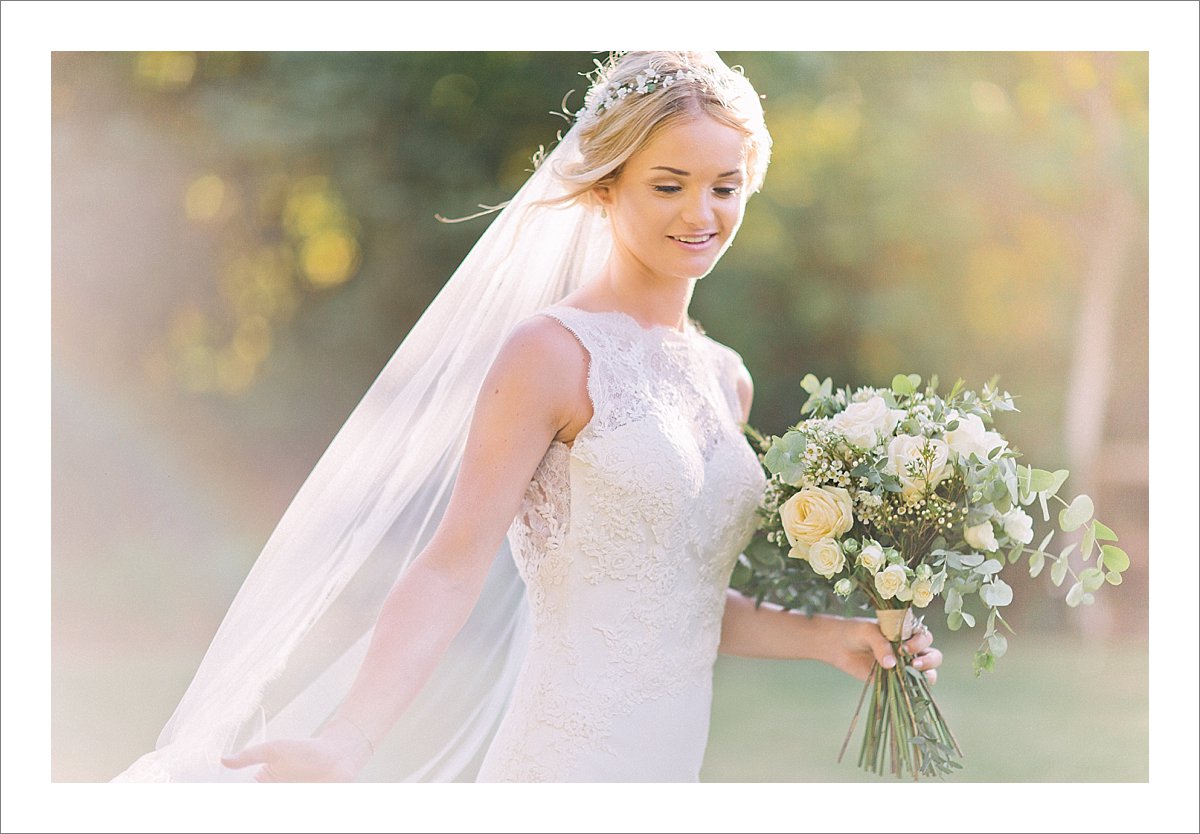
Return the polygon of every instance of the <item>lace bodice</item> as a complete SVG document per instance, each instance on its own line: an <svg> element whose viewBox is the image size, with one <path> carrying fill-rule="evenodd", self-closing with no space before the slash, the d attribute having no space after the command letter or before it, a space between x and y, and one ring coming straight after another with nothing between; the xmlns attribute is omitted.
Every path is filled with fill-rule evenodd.
<svg viewBox="0 0 1200 834"><path fill-rule="evenodd" d="M590 356L587 385L594 416L570 446L553 443L536 472L509 535L518 569L526 584L532 619L532 640L510 711L485 762L480 779L601 781L664 780L696 779L707 735L712 675L730 570L752 533L764 480L758 461L742 435L736 383L741 357L691 327L682 332L662 327L644 328L624 313L595 313L559 306L544 311L573 333Z"/></svg>

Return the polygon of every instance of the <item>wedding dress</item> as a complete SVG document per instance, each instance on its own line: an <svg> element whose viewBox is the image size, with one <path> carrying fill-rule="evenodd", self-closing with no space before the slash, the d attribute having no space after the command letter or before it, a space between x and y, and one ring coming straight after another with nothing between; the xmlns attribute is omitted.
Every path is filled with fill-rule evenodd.
<svg viewBox="0 0 1200 834"><path fill-rule="evenodd" d="M588 312L561 305L542 311L573 333L589 355L588 389L595 413L571 446L552 443L531 481L509 535L517 568L526 585L532 633L511 703L477 777L482 781L697 781L707 739L712 679L729 576L738 554L750 539L765 481L758 460L740 431L740 408L736 383L741 357L689 325L684 331L663 327L645 328L623 312Z"/></svg>

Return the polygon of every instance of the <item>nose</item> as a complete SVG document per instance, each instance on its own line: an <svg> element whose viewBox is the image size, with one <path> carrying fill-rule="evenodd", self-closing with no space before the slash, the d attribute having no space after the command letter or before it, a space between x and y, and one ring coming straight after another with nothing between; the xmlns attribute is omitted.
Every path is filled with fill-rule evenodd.
<svg viewBox="0 0 1200 834"><path fill-rule="evenodd" d="M684 203L681 213L681 219L690 226L698 230L709 230L715 225L715 197L705 189L699 189L694 191Z"/></svg>

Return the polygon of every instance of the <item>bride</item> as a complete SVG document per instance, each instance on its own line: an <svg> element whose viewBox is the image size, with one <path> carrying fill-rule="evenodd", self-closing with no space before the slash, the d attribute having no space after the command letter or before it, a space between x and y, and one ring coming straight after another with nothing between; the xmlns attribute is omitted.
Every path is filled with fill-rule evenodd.
<svg viewBox="0 0 1200 834"><path fill-rule="evenodd" d="M764 482L760 465L740 431L751 406L751 379L737 354L707 336L687 315L693 290L733 242L749 196L761 186L771 147L758 96L744 76L710 53L640 52L615 56L600 67L570 130L491 225L367 393L288 509L235 600L192 683L156 746L117 778L123 780L347 781L362 777L370 761L389 747L386 778L499 781L697 781L708 733L713 664L718 652L768 658L821 660L863 680L874 663L896 664L873 620L801 615L756 604L727 588L732 565L753 531ZM904 646L932 680L942 659L924 629Z"/></svg>

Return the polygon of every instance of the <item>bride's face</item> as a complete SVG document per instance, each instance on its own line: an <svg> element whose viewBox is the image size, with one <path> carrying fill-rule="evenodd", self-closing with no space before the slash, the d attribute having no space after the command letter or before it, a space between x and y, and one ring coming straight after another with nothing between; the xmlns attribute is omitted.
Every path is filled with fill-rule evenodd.
<svg viewBox="0 0 1200 834"><path fill-rule="evenodd" d="M618 254L631 259L649 274L669 278L700 278L708 273L731 243L745 213L746 143L743 133L704 114L665 129L627 161L616 183L597 191L597 197L608 211Z"/></svg>

